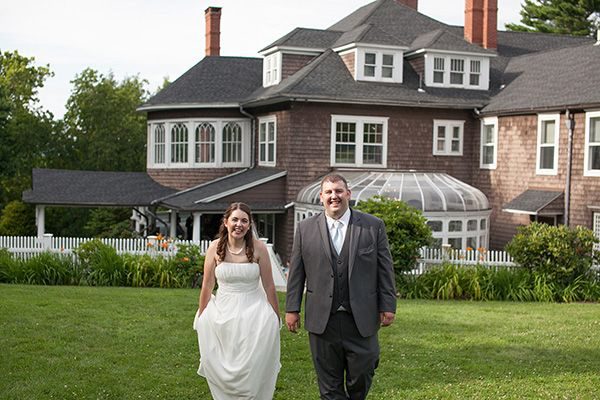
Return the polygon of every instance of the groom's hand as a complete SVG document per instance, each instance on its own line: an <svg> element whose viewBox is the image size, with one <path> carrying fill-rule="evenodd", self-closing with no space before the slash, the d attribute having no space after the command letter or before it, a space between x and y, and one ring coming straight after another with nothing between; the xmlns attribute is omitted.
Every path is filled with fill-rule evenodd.
<svg viewBox="0 0 600 400"><path fill-rule="evenodd" d="M295 312L289 312L285 314L286 323L287 327L290 332L296 333L298 329L300 326L300 317L299 313Z"/></svg>
<svg viewBox="0 0 600 400"><path fill-rule="evenodd" d="M390 325L393 323L395 316L395 314L391 312L380 312L380 318L381 326L385 327Z"/></svg>

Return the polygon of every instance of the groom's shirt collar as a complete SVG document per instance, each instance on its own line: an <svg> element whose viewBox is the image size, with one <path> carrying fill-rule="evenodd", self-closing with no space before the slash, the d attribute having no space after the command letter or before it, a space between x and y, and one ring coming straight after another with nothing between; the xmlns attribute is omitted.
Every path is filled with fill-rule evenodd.
<svg viewBox="0 0 600 400"><path fill-rule="evenodd" d="M344 230L348 227L351 215L351 211L349 207L344 214L338 219L343 225ZM331 229L333 224L336 220L330 217L325 213L328 228Z"/></svg>

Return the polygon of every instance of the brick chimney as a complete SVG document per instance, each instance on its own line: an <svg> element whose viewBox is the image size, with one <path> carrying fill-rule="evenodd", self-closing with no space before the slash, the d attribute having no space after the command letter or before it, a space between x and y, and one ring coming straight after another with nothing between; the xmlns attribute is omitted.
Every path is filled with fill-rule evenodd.
<svg viewBox="0 0 600 400"><path fill-rule="evenodd" d="M208 7L205 11L206 30L205 37L205 56L220 56L220 31L221 7Z"/></svg>
<svg viewBox="0 0 600 400"><path fill-rule="evenodd" d="M483 47L487 49L497 49L497 24L498 4L497 0L484 0L483 21Z"/></svg>
<svg viewBox="0 0 600 400"><path fill-rule="evenodd" d="M465 12L464 35L465 40L488 49L495 49L497 46L497 0L465 0Z"/></svg>
<svg viewBox="0 0 600 400"><path fill-rule="evenodd" d="M415 10L419 9L418 8L418 0L396 0L397 3L413 8Z"/></svg>

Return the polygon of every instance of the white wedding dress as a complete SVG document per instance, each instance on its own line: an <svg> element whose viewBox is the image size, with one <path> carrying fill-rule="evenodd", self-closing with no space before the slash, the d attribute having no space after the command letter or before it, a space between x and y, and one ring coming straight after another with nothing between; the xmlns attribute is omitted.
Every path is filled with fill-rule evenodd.
<svg viewBox="0 0 600 400"><path fill-rule="evenodd" d="M260 280L259 266L255 263L240 263L222 262L215 268L215 274L218 284L217 292L200 316L196 315L193 326L198 335L200 362L198 374L206 378L214 400L240 399L272 400L280 364L280 344L279 317L268 302Z"/></svg>

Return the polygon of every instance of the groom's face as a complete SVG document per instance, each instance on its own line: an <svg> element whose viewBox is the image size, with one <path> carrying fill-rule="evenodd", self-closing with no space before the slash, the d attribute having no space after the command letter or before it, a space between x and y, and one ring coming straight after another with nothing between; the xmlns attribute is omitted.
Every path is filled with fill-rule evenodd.
<svg viewBox="0 0 600 400"><path fill-rule="evenodd" d="M337 219L343 215L349 207L349 202L351 198L351 192L342 180L333 182L325 181L322 185L320 195L320 199L324 206L326 214L332 218Z"/></svg>

